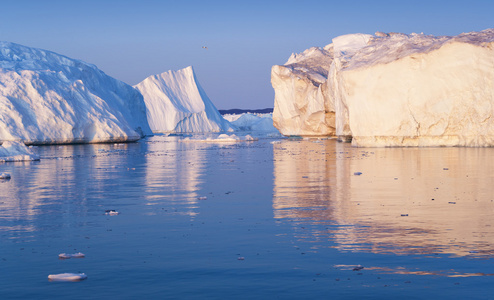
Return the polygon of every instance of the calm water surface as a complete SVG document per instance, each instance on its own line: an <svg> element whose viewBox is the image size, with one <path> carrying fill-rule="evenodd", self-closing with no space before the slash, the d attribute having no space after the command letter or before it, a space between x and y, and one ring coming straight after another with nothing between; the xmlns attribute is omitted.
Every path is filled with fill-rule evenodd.
<svg viewBox="0 0 494 300"><path fill-rule="evenodd" d="M36 147L35 151L43 158L38 162L0 164L0 172L10 173L13 179L0 182L0 299L330 299L389 299L399 297L407 299L442 298L494 299L494 148L356 148L331 140L262 140L232 144L184 142L182 137L154 136L138 143ZM66 272L85 272L89 277L86 281L64 283L48 282L47 275ZM59 260L58 253L86 253L86 258ZM109 208L121 213L116 216L104 215Z"/></svg>

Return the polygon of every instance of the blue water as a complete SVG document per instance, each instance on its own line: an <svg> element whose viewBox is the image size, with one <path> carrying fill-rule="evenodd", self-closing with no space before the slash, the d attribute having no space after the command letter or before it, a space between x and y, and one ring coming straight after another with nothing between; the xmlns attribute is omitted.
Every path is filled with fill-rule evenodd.
<svg viewBox="0 0 494 300"><path fill-rule="evenodd" d="M363 149L329 140L262 140L232 144L183 142L183 137L154 136L138 143L34 147L42 159L38 162L10 163L0 164L0 172L11 173L12 179L0 182L0 299L356 299L422 299L426 298L493 299L494 211L494 148ZM46 276L65 272L85 272L89 279L79 282L49 282ZM86 258L59 260L57 254L83 252ZM116 216L104 215L109 208L118 211Z"/></svg>

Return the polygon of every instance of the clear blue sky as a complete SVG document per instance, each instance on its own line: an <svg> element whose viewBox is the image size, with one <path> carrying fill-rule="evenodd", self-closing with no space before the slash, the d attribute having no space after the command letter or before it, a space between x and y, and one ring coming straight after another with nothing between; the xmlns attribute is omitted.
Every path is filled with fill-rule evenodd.
<svg viewBox="0 0 494 300"><path fill-rule="evenodd" d="M239 108L258 108L273 107L274 93L270 83L270 70L272 65L285 63L292 52L298 53L312 46L324 46L330 43L332 38L344 34L361 32L372 34L377 31L410 33L414 32L437 35L452 35L494 27L494 0L444 1L435 0L419 1L318 1L272 1L266 0L232 1L191 1L183 0L165 1L87 0L81 1L27 0L0 1L0 40L7 41L49 50L94 64L106 73L133 86L149 76L167 71L180 69L192 65L201 84L218 109Z"/></svg>

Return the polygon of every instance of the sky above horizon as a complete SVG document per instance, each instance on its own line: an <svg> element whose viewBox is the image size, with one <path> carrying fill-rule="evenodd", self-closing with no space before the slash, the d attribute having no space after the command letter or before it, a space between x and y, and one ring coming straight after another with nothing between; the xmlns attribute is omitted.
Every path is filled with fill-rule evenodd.
<svg viewBox="0 0 494 300"><path fill-rule="evenodd" d="M301 1L214 1L163 1L89 0L77 2L55 0L33 1L32 0L1 1L0 40L48 50L93 64L107 74L133 86L149 76L172 70L193 66L200 84L218 109L244 108L251 109L274 107L274 93L270 81L270 72L273 65L284 64L292 53L298 53L314 46L322 47L331 43L331 38L350 33L401 32L409 34L413 32L436 35L456 35L463 32L478 31L493 27L494 0L408 1L325 1L315 0L308 3Z"/></svg>

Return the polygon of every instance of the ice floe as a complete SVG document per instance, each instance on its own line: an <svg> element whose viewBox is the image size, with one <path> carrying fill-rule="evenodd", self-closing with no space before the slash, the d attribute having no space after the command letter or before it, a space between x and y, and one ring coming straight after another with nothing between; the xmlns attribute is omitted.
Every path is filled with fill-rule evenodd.
<svg viewBox="0 0 494 300"><path fill-rule="evenodd" d="M85 254L78 252L79 253L70 254L66 253L62 253L57 256L61 259L80 258L84 258L85 256Z"/></svg>
<svg viewBox="0 0 494 300"><path fill-rule="evenodd" d="M48 279L51 281L65 281L69 282L80 281L87 279L87 275L84 273L61 273L59 274L52 274L48 275Z"/></svg>

